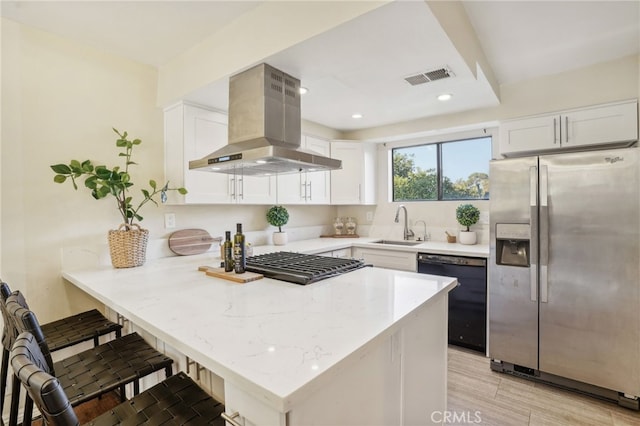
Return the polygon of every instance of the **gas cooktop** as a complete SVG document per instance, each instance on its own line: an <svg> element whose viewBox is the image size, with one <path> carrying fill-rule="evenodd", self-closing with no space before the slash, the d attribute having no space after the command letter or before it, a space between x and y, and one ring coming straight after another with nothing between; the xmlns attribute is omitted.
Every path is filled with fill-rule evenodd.
<svg viewBox="0 0 640 426"><path fill-rule="evenodd" d="M304 285L335 276L361 268L365 266L363 260L336 258L325 256L312 255L289 252L276 252L261 255L253 256L246 259L246 270L251 272L260 273L266 277L298 284Z"/></svg>

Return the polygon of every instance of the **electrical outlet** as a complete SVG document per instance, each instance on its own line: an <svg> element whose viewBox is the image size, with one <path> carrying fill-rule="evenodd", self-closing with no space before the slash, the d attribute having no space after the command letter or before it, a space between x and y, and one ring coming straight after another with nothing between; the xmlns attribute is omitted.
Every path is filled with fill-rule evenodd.
<svg viewBox="0 0 640 426"><path fill-rule="evenodd" d="M175 228L176 224L175 219L175 214L173 213L167 213L164 215L165 229L170 229Z"/></svg>
<svg viewBox="0 0 640 426"><path fill-rule="evenodd" d="M489 216L489 212L487 211L483 211L481 212L480 213L479 222L482 224L489 224L490 217Z"/></svg>
<svg viewBox="0 0 640 426"><path fill-rule="evenodd" d="M372 211L368 211L367 213L366 211L366 220L369 222L373 221L373 213Z"/></svg>

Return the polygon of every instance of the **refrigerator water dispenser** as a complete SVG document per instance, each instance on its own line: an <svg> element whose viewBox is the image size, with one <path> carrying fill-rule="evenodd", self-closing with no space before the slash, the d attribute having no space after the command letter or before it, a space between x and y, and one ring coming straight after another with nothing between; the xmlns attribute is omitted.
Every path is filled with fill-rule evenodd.
<svg viewBox="0 0 640 426"><path fill-rule="evenodd" d="M496 224L496 263L500 265L526 267L530 265L530 224Z"/></svg>

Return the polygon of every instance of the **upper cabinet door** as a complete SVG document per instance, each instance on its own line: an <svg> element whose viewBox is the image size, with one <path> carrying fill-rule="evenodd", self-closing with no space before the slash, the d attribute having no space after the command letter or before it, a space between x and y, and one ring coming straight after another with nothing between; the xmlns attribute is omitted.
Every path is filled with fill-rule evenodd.
<svg viewBox="0 0 640 426"><path fill-rule="evenodd" d="M233 191L230 187L229 175L190 170L188 168L188 161L201 158L226 145L228 136L228 129L225 115L190 106L185 106L184 135L185 168L185 186L189 192L186 197L186 203L225 203L232 202Z"/></svg>
<svg viewBox="0 0 640 426"><path fill-rule="evenodd" d="M510 153L520 153L533 152L541 150L547 150L560 147L560 115L537 117L507 121L500 125L500 151L503 155Z"/></svg>
<svg viewBox="0 0 640 426"><path fill-rule="evenodd" d="M227 144L227 127L226 116L220 113L180 103L165 110L164 115L165 141L165 175L171 186L184 186L189 192L183 196L174 191L168 193L168 202L180 204L196 204L227 203L232 202L229 175L188 170L188 162L206 155Z"/></svg>
<svg viewBox="0 0 640 426"><path fill-rule="evenodd" d="M228 132L227 115L188 104L180 103L165 110L165 173L172 186L184 186L188 191L188 195L182 196L173 191L168 193L170 203L187 204L222 204L235 203L258 204L273 204L276 200L275 177L245 177L240 173L236 175L189 170L188 162L205 156L228 144Z"/></svg>
<svg viewBox="0 0 640 426"><path fill-rule="evenodd" d="M376 148L374 144L359 142L333 141L331 145L331 157L342 161L342 170L331 170L331 204L342 205L376 204Z"/></svg>
<svg viewBox="0 0 640 426"><path fill-rule="evenodd" d="M583 146L632 141L638 140L638 127L637 123L638 111L636 102L632 102L585 109L564 113L562 120L562 146Z"/></svg>
<svg viewBox="0 0 640 426"><path fill-rule="evenodd" d="M330 182L331 172L327 171L316 171L314 172L306 172L305 187L305 202L308 204L330 204L331 199L330 194ZM325 157L330 157L331 153L331 145L329 141L306 135L308 136L304 136L305 142L305 149L316 152Z"/></svg>
<svg viewBox="0 0 640 426"><path fill-rule="evenodd" d="M295 174L286 174L277 176L277 204L330 204L330 172L326 171L317 171L315 172L302 172ZM322 139L307 135L302 135L301 144L301 148L309 151L313 151L324 156L330 156L330 142Z"/></svg>
<svg viewBox="0 0 640 426"><path fill-rule="evenodd" d="M556 150L576 150L587 149L591 146L623 146L628 145L638 139L638 112L637 101L634 100L566 111L554 114L504 121L500 126L500 154L507 156L533 153L550 152Z"/></svg>

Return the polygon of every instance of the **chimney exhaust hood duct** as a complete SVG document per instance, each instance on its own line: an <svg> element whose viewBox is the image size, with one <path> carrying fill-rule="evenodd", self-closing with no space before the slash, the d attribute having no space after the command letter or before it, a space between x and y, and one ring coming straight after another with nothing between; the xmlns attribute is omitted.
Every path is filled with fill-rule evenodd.
<svg viewBox="0 0 640 426"><path fill-rule="evenodd" d="M300 81L266 64L262 64L230 77L229 90L228 145L198 160L189 161L189 169L196 170L232 174L255 175L267 175L340 169L342 161L322 156L316 152L300 149L301 138Z"/></svg>

